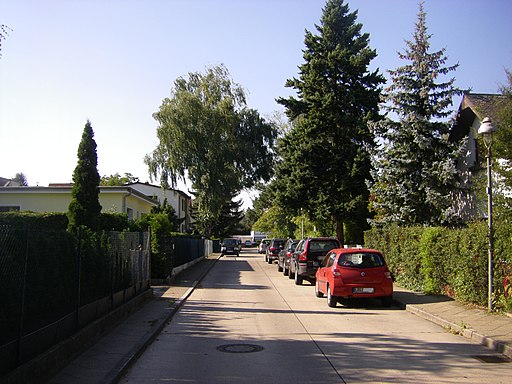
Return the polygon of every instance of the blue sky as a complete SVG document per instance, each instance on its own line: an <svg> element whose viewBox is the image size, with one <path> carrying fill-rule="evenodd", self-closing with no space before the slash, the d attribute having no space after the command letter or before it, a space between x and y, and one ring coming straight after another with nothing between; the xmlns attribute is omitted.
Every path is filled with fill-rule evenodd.
<svg viewBox="0 0 512 384"><path fill-rule="evenodd" d="M164 97L169 97L174 79L221 63L225 64L234 80L248 92L248 106L267 116L283 109L274 101L277 97L290 95L291 90L284 87L286 79L297 76L297 66L301 64L305 29L316 32L314 25L319 23L326 0L0 0L0 23L12 28L3 44L0 65L0 176L10 178L20 171L25 174L30 185L46 185L56 182L70 182L76 163L76 152L86 120L90 118L98 147L98 168L100 175L128 172L144 181L150 180L142 158L157 146L156 122L152 117ZM455 75L459 88L471 88L474 92L495 93L506 80L505 69L512 69L512 0L426 0L427 26L432 35L431 50L446 48L449 64L460 63ZM371 63L388 77L386 71L404 64L396 55L412 37L418 10L417 0L347 0L351 10L358 10L358 21L370 35L370 45L377 50L378 57ZM454 100L456 109L460 100Z"/></svg>

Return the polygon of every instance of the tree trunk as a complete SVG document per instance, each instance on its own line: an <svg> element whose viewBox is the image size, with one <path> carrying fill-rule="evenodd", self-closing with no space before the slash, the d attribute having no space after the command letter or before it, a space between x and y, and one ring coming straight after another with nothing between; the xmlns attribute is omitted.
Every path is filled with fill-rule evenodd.
<svg viewBox="0 0 512 384"><path fill-rule="evenodd" d="M337 238L340 242L343 247L344 244L344 223L340 218L336 218L336 236Z"/></svg>

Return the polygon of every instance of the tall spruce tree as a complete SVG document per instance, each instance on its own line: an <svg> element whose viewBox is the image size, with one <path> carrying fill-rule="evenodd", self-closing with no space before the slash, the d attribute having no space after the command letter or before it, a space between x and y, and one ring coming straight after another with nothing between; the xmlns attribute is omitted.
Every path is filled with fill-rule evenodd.
<svg viewBox="0 0 512 384"><path fill-rule="evenodd" d="M445 49L431 53L429 39L433 36L427 33L426 14L421 1L412 41L406 41L405 53L399 53L400 59L408 61L405 65L389 71L392 83L385 91L385 109L398 117L398 121L387 118L371 125L380 141L373 158L374 171L372 175L375 182L371 187L372 199L372 208L376 214L375 223L393 222L406 225L413 224L430 225L451 224L458 220L457 210L453 203L456 192L462 189L456 166L462 147L461 143L454 143L449 140L449 131L452 123L446 118L451 114L452 98L461 92L454 86L455 78L444 78L459 65L446 66Z"/></svg>
<svg viewBox="0 0 512 384"><path fill-rule="evenodd" d="M97 155L96 150L97 146L94 138L94 133L89 119L84 128L81 141L79 145L77 154L78 160L73 176L72 200L68 208L68 217L70 230L80 226L85 226L95 230L98 226L100 213L102 208L99 202L99 189L100 177L97 168Z"/></svg>
<svg viewBox="0 0 512 384"><path fill-rule="evenodd" d="M362 229L369 217L368 206L369 193L365 183L370 176L370 159L368 148L374 144L367 122L377 117L381 85L385 79L376 71L369 71L370 62L376 57L376 52L369 47L369 34L361 33L362 25L356 22L357 12L349 12L349 6L342 0L327 0L319 25L315 25L319 35L306 31L305 37L304 64L299 66L300 77L287 80L286 86L296 89L297 97L279 98L278 102L285 106L287 115L293 122L293 126L279 142L279 154L281 158L277 168L278 199L281 204L298 212L302 207L316 223L329 223L328 227L335 230L338 238L344 243L346 232L352 235L346 240L360 242L362 238ZM358 228L353 231L345 231L347 227Z"/></svg>

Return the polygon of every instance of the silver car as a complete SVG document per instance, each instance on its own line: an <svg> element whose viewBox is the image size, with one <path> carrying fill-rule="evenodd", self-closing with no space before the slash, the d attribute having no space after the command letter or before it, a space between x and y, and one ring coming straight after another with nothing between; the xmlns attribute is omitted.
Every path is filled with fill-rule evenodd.
<svg viewBox="0 0 512 384"><path fill-rule="evenodd" d="M259 254L267 253L266 252L267 248L271 241L271 239L264 239L260 242L259 247L259 251L258 249Z"/></svg>

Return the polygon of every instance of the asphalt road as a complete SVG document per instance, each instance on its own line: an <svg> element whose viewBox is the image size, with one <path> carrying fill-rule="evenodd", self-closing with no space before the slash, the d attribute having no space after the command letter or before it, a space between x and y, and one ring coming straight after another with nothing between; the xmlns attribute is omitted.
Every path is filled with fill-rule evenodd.
<svg viewBox="0 0 512 384"><path fill-rule="evenodd" d="M478 360L475 356L490 355L486 348L458 335L450 333L441 327L398 308L383 308L378 301L361 302L354 306L329 308L325 299L315 298L314 287L306 283L300 287L277 271L277 266L264 263L264 255L258 255L255 250L244 250L238 258L227 256L220 259L155 341L120 382L125 383L147 383L154 382L177 383L403 383L510 383L512 372L510 364L491 364Z"/></svg>

